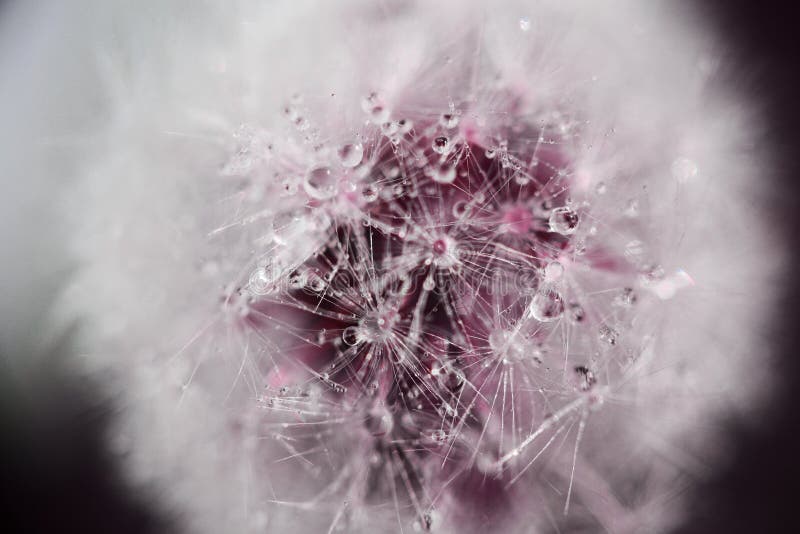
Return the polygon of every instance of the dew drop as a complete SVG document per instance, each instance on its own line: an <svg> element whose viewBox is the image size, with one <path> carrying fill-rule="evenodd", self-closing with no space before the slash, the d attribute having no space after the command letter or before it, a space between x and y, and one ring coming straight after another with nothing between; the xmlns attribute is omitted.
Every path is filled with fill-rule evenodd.
<svg viewBox="0 0 800 534"><path fill-rule="evenodd" d="M456 176L456 169L453 165L445 164L447 163L439 165L433 169L431 176L434 181L438 183L445 184L450 184L455 180Z"/></svg>
<svg viewBox="0 0 800 534"><path fill-rule="evenodd" d="M367 113L371 121L377 124L383 124L389 118L390 112L382 103L377 93L372 93L363 99L361 105L363 111Z"/></svg>
<svg viewBox="0 0 800 534"><path fill-rule="evenodd" d="M398 133L400 129L399 124L395 121L386 121L381 126L381 131L386 137L391 137Z"/></svg>
<svg viewBox="0 0 800 534"><path fill-rule="evenodd" d="M306 192L310 197L320 200L324 200L332 198L337 193L337 177L329 167L316 167L309 171L306 176L303 185Z"/></svg>
<svg viewBox="0 0 800 534"><path fill-rule="evenodd" d="M432 291L435 287L435 283L432 277L427 277L423 283L423 289L427 291Z"/></svg>
<svg viewBox="0 0 800 534"><path fill-rule="evenodd" d="M441 369L438 375L438 379L441 385L448 390L453 392L459 390L463 385L465 381L465 377L463 371L452 366L452 365L448 365Z"/></svg>
<svg viewBox="0 0 800 534"><path fill-rule="evenodd" d="M486 158L491 160L495 158L496 154L496 153L495 149L490 148L485 151L485 156Z"/></svg>
<svg viewBox="0 0 800 534"><path fill-rule="evenodd" d="M361 192L362 197L365 201L369 203L374 201L378 199L379 193L379 187L375 184L370 183L364 185Z"/></svg>
<svg viewBox="0 0 800 534"><path fill-rule="evenodd" d="M528 174L520 172L519 172L517 173L516 173L514 178L516 183L521 186L525 186L529 184L531 182L531 178Z"/></svg>
<svg viewBox="0 0 800 534"><path fill-rule="evenodd" d="M453 216L459 219L464 216L467 210L467 202L461 200L454 203L452 209Z"/></svg>
<svg viewBox="0 0 800 534"><path fill-rule="evenodd" d="M439 121L442 126L448 129L451 129L457 127L460 121L460 116L456 113L451 112L442 114Z"/></svg>
<svg viewBox="0 0 800 534"><path fill-rule="evenodd" d="M574 234L579 222L579 216L575 210L567 206L553 209L549 218L549 226L551 231L566 235Z"/></svg>
<svg viewBox="0 0 800 534"><path fill-rule="evenodd" d="M399 128L399 133L406 134L410 132L413 128L413 121L406 119L400 119L396 122Z"/></svg>
<svg viewBox="0 0 800 534"><path fill-rule="evenodd" d="M574 367L575 374L576 373L578 382L577 386L579 390L585 392L590 390L594 385L597 381L596 377L592 371L584 365Z"/></svg>
<svg viewBox="0 0 800 534"><path fill-rule="evenodd" d="M521 17L519 20L519 26L522 31L525 32L529 31L531 25L530 18L526 16L527 17Z"/></svg>
<svg viewBox="0 0 800 534"><path fill-rule="evenodd" d="M533 298L530 307L530 311L533 317L539 321L544 322L550 322L559 319L563 313L564 309L564 305L562 297L558 292L551 288L545 288L538 291Z"/></svg>
<svg viewBox="0 0 800 534"><path fill-rule="evenodd" d="M308 284L310 289L315 292L321 292L325 289L326 285L325 280L317 274L313 274L310 278L309 276Z"/></svg>
<svg viewBox="0 0 800 534"><path fill-rule="evenodd" d="M364 422L365 427L373 436L378 437L384 436L388 434L392 431L394 425L394 421L391 413L384 407L379 406L369 412Z"/></svg>
<svg viewBox="0 0 800 534"><path fill-rule="evenodd" d="M364 150L362 143L350 143L342 146L338 151L339 158L343 166L350 168L357 166L362 161Z"/></svg>
<svg viewBox="0 0 800 534"><path fill-rule="evenodd" d="M433 139L432 144L432 148L436 153L441 154L446 154L450 149L450 141L448 137L444 136L438 136Z"/></svg>
<svg viewBox="0 0 800 534"><path fill-rule="evenodd" d="M291 105L287 105L284 109L284 113L289 120L293 122L300 116L298 111L297 108Z"/></svg>
<svg viewBox="0 0 800 534"><path fill-rule="evenodd" d="M445 431L440 429L433 431L431 435L431 438L434 442L441 443L445 442L447 439L447 435Z"/></svg>
<svg viewBox="0 0 800 534"><path fill-rule="evenodd" d="M288 282L290 289L301 289L306 285L307 281L307 275L303 272L295 272L290 275Z"/></svg>
<svg viewBox="0 0 800 534"><path fill-rule="evenodd" d="M262 267L255 270L250 276L249 281L248 290L255 295L265 295L269 293L272 287L272 281L266 268Z"/></svg>
<svg viewBox="0 0 800 534"><path fill-rule="evenodd" d="M429 513L424 513L422 519L422 524L423 528L426 532L430 531L433 524L433 519L431 514Z"/></svg>
<svg viewBox="0 0 800 534"><path fill-rule="evenodd" d="M342 338L345 344L349 346L354 346L361 342L359 331L358 327L354 326L349 327L345 328L342 334Z"/></svg>
<svg viewBox="0 0 800 534"><path fill-rule="evenodd" d="M585 311L581 305L574 302L569 305L569 318L574 322L582 322L585 317Z"/></svg>

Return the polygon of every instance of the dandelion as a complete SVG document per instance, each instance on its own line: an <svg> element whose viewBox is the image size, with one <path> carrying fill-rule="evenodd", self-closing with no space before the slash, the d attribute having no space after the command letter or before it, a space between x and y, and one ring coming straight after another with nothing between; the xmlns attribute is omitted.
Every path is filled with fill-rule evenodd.
<svg viewBox="0 0 800 534"><path fill-rule="evenodd" d="M86 254L92 269L77 280L71 299L86 307L81 291L99 281L116 290L126 322L120 330L101 326L90 344L98 352L121 346L134 363L109 363L135 393L156 383L151 412L134 392L127 424L139 431L138 463L157 457L174 475L178 506L191 511L190 525L202 530L349 532L397 531L456 532L603 529L614 532L664 531L681 518L673 499L675 474L700 469L680 453L693 420L711 421L718 407L706 404L706 392L742 377L749 365L738 356L726 360L724 377L716 371L723 355L705 336L728 297L700 295L731 254L701 209L707 201L696 185L723 172L742 184L753 164L732 165L740 141L719 120L737 116L726 107L704 109L703 75L695 69L697 42L670 47L676 26L633 2L616 2L614 9L551 1L532 6L510 1L490 10L480 3L349 3L335 7L243 6L224 35L207 43L191 37L167 64L170 76L140 80L163 85L170 102L180 102L182 72L208 80L211 88L163 116L121 114L105 134L119 150L101 157L87 186L116 175L149 212L103 204L89 226L120 217L124 240L101 236ZM165 124L197 133L166 149L141 134ZM290 25L310 42L280 33L271 20L280 8L299 13ZM135 281L164 296L150 318ZM123 99L126 113L153 106L148 92ZM225 72L209 74L204 59L225 56ZM313 75L291 63L312 55ZM152 175L170 183L166 188L141 184ZM765 245L751 233L739 237L755 249ZM753 303L739 318L757 317L760 304ZM724 285L743 278L737 271L724 274ZM680 316L683 306L697 307L691 320ZM162 423L155 429L141 422L151 417ZM219 98L234 92L237 104Z"/></svg>

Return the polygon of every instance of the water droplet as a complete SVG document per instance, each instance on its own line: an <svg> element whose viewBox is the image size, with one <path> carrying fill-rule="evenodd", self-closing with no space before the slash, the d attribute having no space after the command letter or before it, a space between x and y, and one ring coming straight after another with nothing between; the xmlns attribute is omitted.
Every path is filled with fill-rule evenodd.
<svg viewBox="0 0 800 534"><path fill-rule="evenodd" d="M564 309L564 305L562 297L557 291L552 288L542 288L534 295L530 307L530 311L533 317L539 321L544 322L550 322L559 319L563 313Z"/></svg>
<svg viewBox="0 0 800 534"><path fill-rule="evenodd" d="M293 122L300 116L297 108L291 105L287 105L284 109L284 114L289 120Z"/></svg>
<svg viewBox="0 0 800 534"><path fill-rule="evenodd" d="M248 288L249 292L254 295L265 295L269 293L273 287L272 283L273 281L266 268L262 267L255 270L250 276Z"/></svg>
<svg viewBox="0 0 800 534"><path fill-rule="evenodd" d="M399 124L395 121L386 121L381 126L381 131L385 136L390 137L394 136L398 132L400 128Z"/></svg>
<svg viewBox="0 0 800 534"><path fill-rule="evenodd" d="M354 326L349 327L345 328L342 334L342 338L345 344L349 346L354 346L362 341L360 336L358 327Z"/></svg>
<svg viewBox="0 0 800 534"><path fill-rule="evenodd" d="M317 274L313 274L309 276L308 283L309 288L313 291L318 293L324 291L326 284L325 280Z"/></svg>
<svg viewBox="0 0 800 534"><path fill-rule="evenodd" d="M392 430L394 425L394 421L391 413L384 406L377 406L368 413L364 423L365 427L373 436L378 437L388 435Z"/></svg>
<svg viewBox="0 0 800 534"><path fill-rule="evenodd" d="M443 387L452 392L458 391L463 385L465 381L465 377L464 372L452 365L448 364L440 370L437 376L439 382Z"/></svg>
<svg viewBox="0 0 800 534"><path fill-rule="evenodd" d="M432 277L429 276L424 280L423 285L423 289L427 291L432 291L435 287L435 283Z"/></svg>
<svg viewBox="0 0 800 534"><path fill-rule="evenodd" d="M530 29L531 23L530 18L526 16L525 17L521 17L519 20L519 25L520 29L524 32L526 32Z"/></svg>
<svg viewBox="0 0 800 534"><path fill-rule="evenodd" d="M698 168L695 162L685 157L675 159L671 166L671 172L673 177L680 183L686 183L696 176L698 172Z"/></svg>
<svg viewBox="0 0 800 534"><path fill-rule="evenodd" d="M342 146L338 151L338 155L343 166L350 168L357 166L362 161L364 150L362 143L350 143Z"/></svg>
<svg viewBox="0 0 800 534"><path fill-rule="evenodd" d="M440 429L433 431L431 435L431 438L434 442L441 443L445 442L447 439L447 435L445 431Z"/></svg>
<svg viewBox="0 0 800 534"><path fill-rule="evenodd" d="M363 199L368 203L377 200L379 193L379 188L376 184L368 183L363 186L361 193Z"/></svg>
<svg viewBox="0 0 800 534"><path fill-rule="evenodd" d="M432 144L432 148L436 153L441 154L446 154L450 149L450 141L448 137L444 136L438 136L433 139Z"/></svg>
<svg viewBox="0 0 800 534"><path fill-rule="evenodd" d="M517 184L521 186L525 186L529 184L531 180L531 177L527 174L522 172L518 172L517 174L516 172L514 179Z"/></svg>
<svg viewBox="0 0 800 534"><path fill-rule="evenodd" d="M295 272L290 275L288 282L291 289L300 289L304 287L307 281L307 276L305 272Z"/></svg>
<svg viewBox="0 0 800 534"><path fill-rule="evenodd" d="M409 133L413 128L413 121L406 119L399 119L397 122L399 129L399 133L404 134Z"/></svg>
<svg viewBox="0 0 800 534"><path fill-rule="evenodd" d="M454 203L452 209L453 216L460 219L461 217L465 215L467 208L467 202L462 200L461 200Z"/></svg>
<svg viewBox="0 0 800 534"><path fill-rule="evenodd" d="M451 112L442 114L439 121L442 126L448 129L451 129L457 127L460 121L460 118L458 114L454 112Z"/></svg>
<svg viewBox="0 0 800 534"><path fill-rule="evenodd" d="M434 181L438 183L445 184L450 184L455 180L456 176L456 168L452 165L446 163L436 166L432 171L431 176Z"/></svg>
<svg viewBox="0 0 800 534"><path fill-rule="evenodd" d="M361 105L363 111L367 113L372 122L378 124L382 124L388 120L390 114L389 110L381 101L377 93L372 93L363 99Z"/></svg>
<svg viewBox="0 0 800 534"><path fill-rule="evenodd" d="M574 302L569 305L569 318L574 322L582 322L585 317L585 311L581 305Z"/></svg>
<svg viewBox="0 0 800 534"><path fill-rule="evenodd" d="M579 223L579 216L575 210L567 206L553 209L549 218L549 226L551 231L563 234L564 235L569 235L574 233Z"/></svg>
<svg viewBox="0 0 800 534"><path fill-rule="evenodd" d="M491 148L485 151L485 157L490 160L495 158L496 154L496 150Z"/></svg>
<svg viewBox="0 0 800 534"><path fill-rule="evenodd" d="M433 523L433 519L431 514L427 512L423 514L422 519L422 524L423 528L426 532L431 530L431 529Z"/></svg>
<svg viewBox="0 0 800 534"><path fill-rule="evenodd" d="M314 199L323 200L332 198L337 193L337 176L329 167L316 167L309 171L306 176L303 185L307 194Z"/></svg>
<svg viewBox="0 0 800 534"><path fill-rule="evenodd" d="M585 366L580 365L574 368L578 380L577 387L579 390L585 392L590 390L597 381L597 380L594 374L590 369Z"/></svg>

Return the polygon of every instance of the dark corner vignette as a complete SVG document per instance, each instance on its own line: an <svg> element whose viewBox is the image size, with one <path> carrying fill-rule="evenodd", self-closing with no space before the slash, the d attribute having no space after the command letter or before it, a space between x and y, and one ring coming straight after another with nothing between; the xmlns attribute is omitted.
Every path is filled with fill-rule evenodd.
<svg viewBox="0 0 800 534"><path fill-rule="evenodd" d="M66 336L45 350L33 347L39 342L8 343L9 339L0 340L0 530L9 534L71 532L87 533L162 534L178 532L176 519L160 506L155 492L133 487L123 480L118 455L108 448L108 434L115 416L115 405L99 394L100 388L66 368L75 355Z"/></svg>
<svg viewBox="0 0 800 534"><path fill-rule="evenodd" d="M763 4L742 0L712 0L708 2L692 2L720 33L726 46L721 81L743 92L746 101L765 116L766 135L754 146L772 166L763 176L753 178L763 182L765 204L774 208L763 215L769 218L788 252L789 264L783 279L776 280L779 298L767 323L773 326L762 334L764 352L752 355L775 367L776 380L766 394L767 406L760 413L766 414L762 421L729 420L724 427L734 445L732 458L724 469L692 491L689 519L674 534L797 532L798 519L796 497L800 492L800 413L795 405L800 387L800 360L797 355L800 344L800 330L796 323L800 300L800 278L793 276L800 264L800 158L798 148L800 144L800 115L797 97L799 56L797 52L796 3L780 1Z"/></svg>

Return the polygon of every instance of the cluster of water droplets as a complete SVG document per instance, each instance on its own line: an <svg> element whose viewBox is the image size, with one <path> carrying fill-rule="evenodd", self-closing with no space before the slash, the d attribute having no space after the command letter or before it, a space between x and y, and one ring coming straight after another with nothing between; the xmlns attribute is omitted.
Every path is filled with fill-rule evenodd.
<svg viewBox="0 0 800 534"><path fill-rule="evenodd" d="M448 516L433 496L473 485L475 472L498 482L497 492L507 491L531 465L531 442L544 445L579 422L581 429L608 389L624 379L622 371L640 348L631 334L637 307L652 297L669 298L670 290L685 286L688 275L666 275L639 236L594 212L593 199L610 196L615 176L594 176L592 188L575 187L581 122L544 112L499 120L475 135L479 121L470 103L449 103L440 114L391 108L377 92L362 99L363 128L332 142L302 113L299 97L286 106L285 115L293 135L274 137L250 126L237 133L234 154L222 172L267 192L252 203L255 215L242 220L253 232L255 265L245 280L226 289L222 305L241 330L261 343L264 357L257 376L266 385L258 397L274 421L286 420L279 442L294 459L314 465L313 476L332 493L347 495L347 512L332 498L334 525L341 529L359 502L400 501L418 530L434 529L434 517ZM623 221L640 216L639 199L624 199L615 216ZM689 161L676 160L671 171L682 181L697 172ZM322 473L333 455L341 475ZM520 19L520 28L526 32L531 21ZM273 192L280 201L267 202Z"/></svg>

